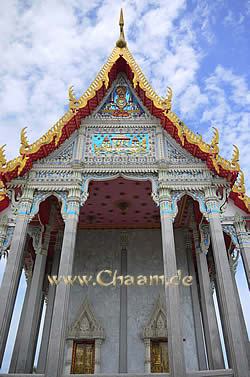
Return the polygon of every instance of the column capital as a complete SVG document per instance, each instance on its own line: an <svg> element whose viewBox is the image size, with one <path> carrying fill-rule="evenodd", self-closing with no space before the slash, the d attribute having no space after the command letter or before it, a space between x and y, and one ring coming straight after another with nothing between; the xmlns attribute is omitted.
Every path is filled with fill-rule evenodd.
<svg viewBox="0 0 250 377"><path fill-rule="evenodd" d="M26 216L30 215L30 211L32 206L33 201L34 189L32 189L28 187L26 187L23 192L22 196L21 196L17 214L17 216Z"/></svg>
<svg viewBox="0 0 250 377"><path fill-rule="evenodd" d="M246 222L244 218L237 214L235 216L234 222L234 226L236 233L235 237L237 240L239 245L244 245L248 247L250 247L250 233L247 231L246 226Z"/></svg>
<svg viewBox="0 0 250 377"><path fill-rule="evenodd" d="M207 212L208 218L216 216L219 216L221 212L220 207L219 199L217 195L217 190L215 187L211 186L205 189L205 201Z"/></svg>
<svg viewBox="0 0 250 377"><path fill-rule="evenodd" d="M174 210L172 194L171 196L171 190L168 188L163 187L165 186L160 186L159 191L159 196L160 212L161 216L163 216L169 218L170 218L173 222L176 214Z"/></svg>
<svg viewBox="0 0 250 377"><path fill-rule="evenodd" d="M234 225L237 233L246 232L246 223L245 219L239 214L237 212L234 218Z"/></svg>
<svg viewBox="0 0 250 377"><path fill-rule="evenodd" d="M81 192L80 188L71 188L69 192L67 198L67 218L74 216L79 216L80 207L81 201Z"/></svg>

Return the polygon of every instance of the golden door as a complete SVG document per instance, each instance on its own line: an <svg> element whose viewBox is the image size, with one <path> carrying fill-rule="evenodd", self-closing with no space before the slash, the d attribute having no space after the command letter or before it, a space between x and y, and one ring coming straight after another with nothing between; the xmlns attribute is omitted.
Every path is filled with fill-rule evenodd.
<svg viewBox="0 0 250 377"><path fill-rule="evenodd" d="M167 341L151 341L151 345L150 349L151 355L151 373L164 373L169 372L168 351Z"/></svg>
<svg viewBox="0 0 250 377"><path fill-rule="evenodd" d="M81 341L77 342L74 342L73 347L72 364L71 369L71 373L76 374L94 374L95 352L95 347L94 342L88 342Z"/></svg>

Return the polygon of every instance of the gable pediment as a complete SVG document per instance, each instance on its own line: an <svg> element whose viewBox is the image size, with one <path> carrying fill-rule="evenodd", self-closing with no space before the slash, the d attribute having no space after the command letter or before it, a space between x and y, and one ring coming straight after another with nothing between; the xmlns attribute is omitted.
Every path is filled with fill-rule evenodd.
<svg viewBox="0 0 250 377"><path fill-rule="evenodd" d="M169 162L174 163L200 163L203 162L199 159L195 157L183 148L165 131L164 131L163 135L166 154L166 158Z"/></svg>
<svg viewBox="0 0 250 377"><path fill-rule="evenodd" d="M166 308L163 300L161 296L159 296L155 303L153 310L151 314L149 322L148 322L143 331L143 338L151 338L149 339L158 338L167 338L168 334L167 327L167 317Z"/></svg>
<svg viewBox="0 0 250 377"><path fill-rule="evenodd" d="M71 326L69 330L68 339L104 339L104 331L101 325L97 319L91 306L87 298L86 298L82 304L75 320Z"/></svg>
<svg viewBox="0 0 250 377"><path fill-rule="evenodd" d="M59 165L67 164L71 162L73 158L77 135L73 134L70 138L63 143L58 149L53 152L48 156L42 159L37 162L39 164L46 164Z"/></svg>
<svg viewBox="0 0 250 377"><path fill-rule="evenodd" d="M152 117L142 104L140 100L131 86L131 84L124 73L120 73L114 82L111 87L107 94L103 100L94 113L92 117L99 119L140 119Z"/></svg>

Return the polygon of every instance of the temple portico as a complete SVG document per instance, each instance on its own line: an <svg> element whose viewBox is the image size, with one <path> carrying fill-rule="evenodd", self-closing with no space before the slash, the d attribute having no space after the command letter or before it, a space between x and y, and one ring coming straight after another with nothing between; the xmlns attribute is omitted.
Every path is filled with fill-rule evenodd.
<svg viewBox="0 0 250 377"><path fill-rule="evenodd" d="M120 26L120 37L110 57L87 92L77 100L71 87L69 91L69 110L52 129L34 144L28 144L26 130L22 131L20 154L18 158L0 166L0 253L7 261L0 291L0 363L6 356L6 348L21 275L25 273L27 285L8 371L4 371L0 376L16 376L65 377L71 375L133 376L206 377L245 377L249 376L250 350L244 311L242 307L235 274L239 260L243 260L245 279L249 285L249 222L249 199L245 193L244 176L239 166L239 151L235 146L231 162L219 156L219 136L217 128L209 144L190 130L172 111L172 91L169 87L165 100L153 91L127 47L123 30L123 17L121 13Z"/></svg>

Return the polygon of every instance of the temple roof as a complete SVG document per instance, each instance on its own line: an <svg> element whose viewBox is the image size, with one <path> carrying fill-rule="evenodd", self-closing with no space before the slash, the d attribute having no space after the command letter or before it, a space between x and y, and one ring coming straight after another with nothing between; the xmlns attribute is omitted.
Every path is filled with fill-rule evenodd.
<svg viewBox="0 0 250 377"><path fill-rule="evenodd" d="M124 24L122 11L121 10L120 23L120 36L110 56L90 86L80 98L76 99L72 85L69 89L69 109L43 136L30 145L26 135L26 127L21 132L21 140L20 155L14 159L6 161L4 150L4 146L0 147L0 211L7 207L9 203L7 195L7 184L13 179L24 174L31 169L34 162L47 156L62 144L74 131L80 127L82 119L92 114L104 97L119 73L125 72L139 98L152 115L159 119L162 126L181 146L194 156L204 161L210 170L219 176L224 178L230 183L231 189L230 196L238 207L247 212L250 212L250 198L246 195L244 179L244 175L239 165L239 150L235 145L230 162L219 155L219 131L214 127L214 134L210 143L206 143L201 136L196 134L186 126L172 110L172 89L167 87L167 94L165 98L159 96L151 86L133 57L127 46L123 28Z"/></svg>

